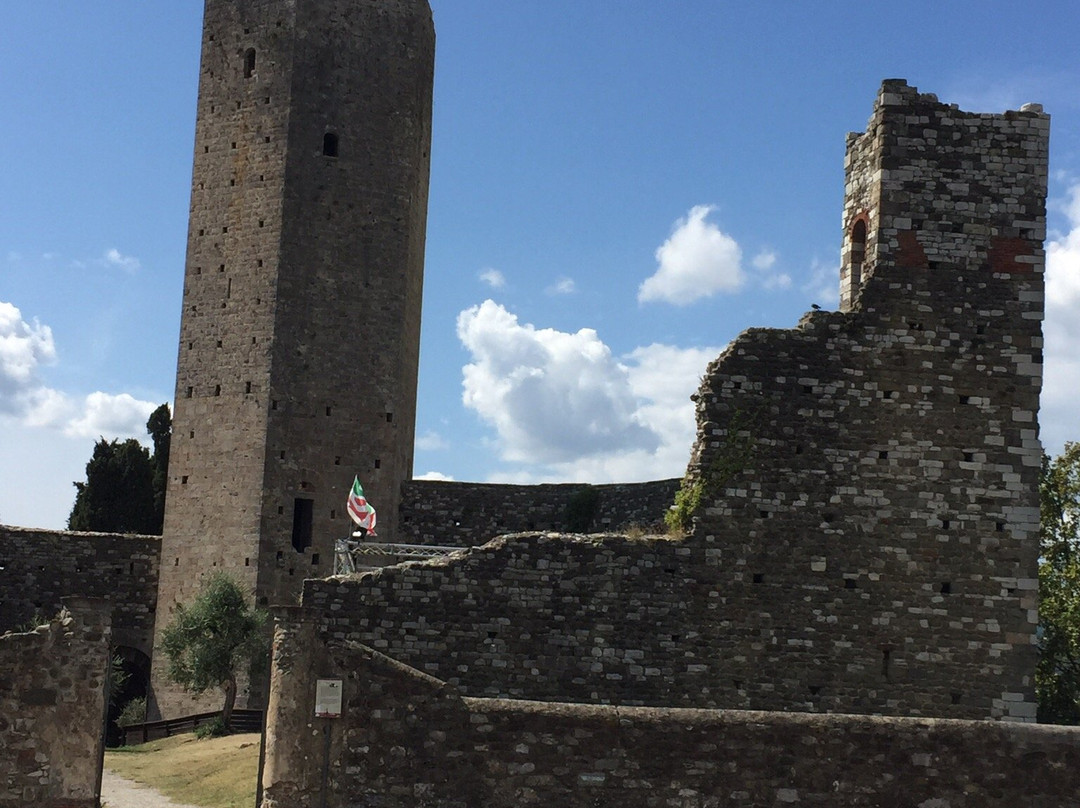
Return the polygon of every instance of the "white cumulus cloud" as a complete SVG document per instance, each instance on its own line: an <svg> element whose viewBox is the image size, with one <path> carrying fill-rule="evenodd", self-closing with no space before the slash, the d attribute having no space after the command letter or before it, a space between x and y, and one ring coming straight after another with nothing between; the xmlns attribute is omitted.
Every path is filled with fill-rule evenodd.
<svg viewBox="0 0 1080 808"><path fill-rule="evenodd" d="M658 270L640 285L638 295L639 303L661 301L681 306L718 293L739 291L744 282L744 274L741 266L742 252L736 241L706 219L715 208L702 205L692 208L686 217L677 221L670 237L656 251Z"/></svg>
<svg viewBox="0 0 1080 808"><path fill-rule="evenodd" d="M145 437L145 422L157 404L138 400L127 394L113 395L96 391L80 402L67 394L47 386L40 377L38 368L56 363L58 356L51 329L35 320L27 321L15 305L0 300L0 413L16 418L23 426L61 429L67 437Z"/></svg>
<svg viewBox="0 0 1080 808"><path fill-rule="evenodd" d="M1063 205L1070 230L1063 234L1054 235L1047 241L1046 302L1046 317L1044 323L1044 384L1041 401L1040 421L1044 446L1050 454L1060 453L1064 441L1080 441L1080 423L1076 411L1076 399L1080 386L1080 184L1071 189Z"/></svg>
<svg viewBox="0 0 1080 808"><path fill-rule="evenodd" d="M100 437L112 438L136 436L145 439L145 423L158 404L139 400L126 393L116 395L99 392L95 392L87 396L83 405L81 415L70 420L64 428L65 434L74 437Z"/></svg>
<svg viewBox="0 0 1080 808"><path fill-rule="evenodd" d="M488 300L459 314L457 328L459 338L474 360L464 368L464 403L497 429L504 459L517 462L549 463L565 461L578 456L633 447L652 450L658 445L658 435L635 418L635 403L625 369L615 361L608 348L591 328L569 333L522 324L502 306Z"/></svg>
<svg viewBox="0 0 1080 808"><path fill-rule="evenodd" d="M430 471L414 477L415 480L435 481L454 481L454 477L435 471Z"/></svg>
<svg viewBox="0 0 1080 808"><path fill-rule="evenodd" d="M505 276L497 269L489 268L481 271L477 277L484 283L494 289L498 289L503 288L506 284Z"/></svg>
<svg viewBox="0 0 1080 808"><path fill-rule="evenodd" d="M35 320L29 321L24 319L19 309L11 303L0 301L0 411L13 413L25 408L25 399L41 386L36 374L39 366L55 363L57 355L51 329Z"/></svg>
<svg viewBox="0 0 1080 808"><path fill-rule="evenodd" d="M708 362L720 353L716 348L683 349L662 345L649 345L617 359L592 328L570 333L523 324L503 307L489 300L458 315L458 336L473 358L464 369L464 403L495 428L497 446L503 460L520 466L494 475L493 480L538 482L552 480L606 481L655 479L684 473L696 429L690 399Z"/></svg>

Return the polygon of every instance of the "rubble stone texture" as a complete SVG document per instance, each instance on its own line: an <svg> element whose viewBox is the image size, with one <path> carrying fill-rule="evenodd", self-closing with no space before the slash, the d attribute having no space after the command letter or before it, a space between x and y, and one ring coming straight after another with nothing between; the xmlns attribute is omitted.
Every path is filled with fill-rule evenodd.
<svg viewBox="0 0 1080 808"><path fill-rule="evenodd" d="M560 805L569 808L700 808L764 806L907 806L923 808L1059 808L1074 804L1080 777L1080 730L1073 728L935 719L615 706L468 698L445 683L360 646L337 645L321 650L308 640L312 626L303 615L293 613L280 622L264 784L264 808L316 808L322 804L323 760L327 760L327 805L390 808L511 808ZM316 676L341 678L344 692L342 719L315 718L311 699ZM330 736L329 755L324 757L326 731Z"/></svg>
<svg viewBox="0 0 1080 808"><path fill-rule="evenodd" d="M411 479L430 142L434 30L425 0L206 0L191 204L171 455L163 542L158 637L178 603L191 601L208 571L225 569L253 588L261 604L293 603L303 578L332 572L334 540L350 528L344 505L354 474L359 474L392 536L402 481ZM162 658L154 658L155 707L168 716L198 706L167 685ZM265 696L254 690L248 700L257 705Z"/></svg>
<svg viewBox="0 0 1080 808"><path fill-rule="evenodd" d="M1023 726L1035 718L1034 688L1040 447L1037 420L1041 373L1048 118L1037 105L999 115L970 114L892 79L883 84L866 133L849 136L841 312L809 312L794 329L746 331L709 367L697 396L698 437L677 503L692 527L683 539L521 533L436 561L403 564L353 578L307 581L301 608L278 615L264 791L272 808L302 808L325 796L333 805L428 806L917 805L923 808L1066 804L1080 788L1074 765L1080 730ZM346 705L341 719L316 719L310 707L317 677L342 679ZM332 763L323 788L318 750L326 738Z"/></svg>
<svg viewBox="0 0 1080 808"><path fill-rule="evenodd" d="M103 603L71 598L58 617L28 633L0 634L0 808L94 808L98 807L105 708L106 679L109 671L110 607Z"/></svg>
<svg viewBox="0 0 1080 808"><path fill-rule="evenodd" d="M864 263L847 312L810 312L794 330L748 330L710 366L697 397L699 433L684 487L696 507L692 533L682 542L532 535L506 538L447 561L389 568L356 581L308 581L302 601L322 615L324 636L363 643L463 689L467 695L634 705L784 710L1034 721L1039 444L1036 414L1041 381L1043 260L1048 117L1036 110L993 115L966 114L896 80L884 83L866 134L849 138L847 222L868 222Z"/></svg>
<svg viewBox="0 0 1080 808"><path fill-rule="evenodd" d="M643 483L598 485L564 484L520 485L414 480L403 484L398 539L403 543L465 547L478 546L499 535L532 531L609 532L634 528L653 533L664 531L664 515L673 501L679 480L666 480ZM588 515L586 527L572 525L574 513ZM575 510L575 503L586 506Z"/></svg>
<svg viewBox="0 0 1080 808"><path fill-rule="evenodd" d="M157 594L160 541L158 537L75 532L60 532L0 526L0 633L25 626L36 617L50 619L60 611L64 597L75 596L104 600L111 605L112 640L116 645L132 648L149 657L151 653Z"/></svg>

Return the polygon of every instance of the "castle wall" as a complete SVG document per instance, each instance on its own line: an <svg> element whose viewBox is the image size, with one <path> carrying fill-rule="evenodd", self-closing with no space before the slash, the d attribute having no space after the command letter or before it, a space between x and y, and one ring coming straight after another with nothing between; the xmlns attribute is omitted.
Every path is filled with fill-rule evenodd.
<svg viewBox="0 0 1080 808"><path fill-rule="evenodd" d="M1030 670L1008 656L1003 615L1020 600L1035 610L1035 580L989 580L983 588L958 577L955 597L932 589L870 589L870 575L857 575L859 559L820 561L816 549L784 544L772 555L734 561L717 547L655 537L529 535L511 535L446 559L397 565L354 579L307 580L302 603L317 616L319 638L361 643L446 681L470 696L631 705L863 713L979 719L1009 717L1033 720L1034 706L1023 684ZM887 666L881 648L891 643Z"/></svg>
<svg viewBox="0 0 1080 808"><path fill-rule="evenodd" d="M103 755L106 681L109 667L110 622L108 605L73 599L57 618L29 633L0 634L0 808L22 808L29 805L44 808L96 808L99 804L101 763Z"/></svg>
<svg viewBox="0 0 1080 808"><path fill-rule="evenodd" d="M389 568L355 581L307 581L302 602L318 613L321 635L366 644L477 696L624 704L997 719L1033 721L1037 583L1039 439L1036 414L1041 383L1042 254L1048 121L1038 110L985 116L963 113L898 82L886 82L867 133L849 140L855 158L882 192L866 221L874 249L847 312L811 312L793 329L753 329L742 334L707 370L697 399L698 436L679 501L692 530L685 540L511 536L443 561Z"/></svg>
<svg viewBox="0 0 1080 808"><path fill-rule="evenodd" d="M539 485L519 485L413 480L403 484L399 540L403 543L465 547L477 546L498 535L530 531L605 532L624 530L633 526L650 533L664 532L664 516L674 499L680 480L667 480L630 484L591 485L573 484ZM575 517L588 516L588 524L583 528L572 525Z"/></svg>
<svg viewBox="0 0 1080 808"><path fill-rule="evenodd" d="M445 683L360 646L338 643L314 656L304 618L291 615L279 623L276 641L275 701L268 718L269 757L263 782L267 808L306 808L321 804L322 763L329 761L327 805L433 806L627 806L851 806L884 805L965 808L1023 805L1059 808L1080 786L1080 729L978 722L838 715L622 707L464 698ZM316 678L341 678L344 694L341 719L313 717Z"/></svg>
<svg viewBox="0 0 1080 808"><path fill-rule="evenodd" d="M151 652L157 596L160 537L53 531L0 526L0 632L26 626L37 616L48 619L60 612L63 597L75 596L107 601L112 607L112 637L115 644L134 648L149 656Z"/></svg>

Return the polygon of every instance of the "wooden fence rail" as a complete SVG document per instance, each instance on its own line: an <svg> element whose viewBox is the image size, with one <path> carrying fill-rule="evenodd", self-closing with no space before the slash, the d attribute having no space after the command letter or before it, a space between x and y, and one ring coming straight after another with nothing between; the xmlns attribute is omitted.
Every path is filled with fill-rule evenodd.
<svg viewBox="0 0 1080 808"><path fill-rule="evenodd" d="M154 740L192 732L199 726L209 723L222 715L222 711L216 711L191 715L179 718L131 725L122 728L122 742L125 746L139 744ZM262 727L262 711L254 710L234 709L231 723L233 732L260 732Z"/></svg>

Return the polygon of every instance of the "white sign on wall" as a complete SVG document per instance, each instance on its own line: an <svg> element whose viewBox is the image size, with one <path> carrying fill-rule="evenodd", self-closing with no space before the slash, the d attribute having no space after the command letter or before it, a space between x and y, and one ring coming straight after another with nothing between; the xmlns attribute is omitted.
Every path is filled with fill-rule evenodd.
<svg viewBox="0 0 1080 808"><path fill-rule="evenodd" d="M315 716L319 718L339 718L342 713L342 679L318 679L316 685Z"/></svg>

